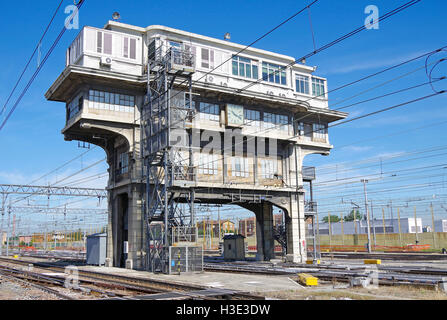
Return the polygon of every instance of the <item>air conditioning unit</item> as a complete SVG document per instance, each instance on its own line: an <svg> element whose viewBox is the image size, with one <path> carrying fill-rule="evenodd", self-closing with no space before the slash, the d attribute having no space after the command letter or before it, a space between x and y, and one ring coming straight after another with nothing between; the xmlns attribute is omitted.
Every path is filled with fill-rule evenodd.
<svg viewBox="0 0 447 320"><path fill-rule="evenodd" d="M104 66L111 66L112 64L112 58L108 57L101 57L101 59L100 64Z"/></svg>

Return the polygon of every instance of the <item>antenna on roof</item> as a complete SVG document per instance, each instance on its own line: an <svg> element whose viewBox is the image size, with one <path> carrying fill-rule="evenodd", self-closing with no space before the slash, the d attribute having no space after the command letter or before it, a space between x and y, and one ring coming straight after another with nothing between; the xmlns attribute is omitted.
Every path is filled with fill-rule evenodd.
<svg viewBox="0 0 447 320"><path fill-rule="evenodd" d="M112 16L113 20L118 21L122 18L121 17L119 13L118 12L114 12Z"/></svg>

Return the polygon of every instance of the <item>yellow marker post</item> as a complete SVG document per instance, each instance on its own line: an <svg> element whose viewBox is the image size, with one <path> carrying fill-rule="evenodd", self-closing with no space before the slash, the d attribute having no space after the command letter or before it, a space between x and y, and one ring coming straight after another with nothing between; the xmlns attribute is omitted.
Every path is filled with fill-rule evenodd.
<svg viewBox="0 0 447 320"><path fill-rule="evenodd" d="M381 264L381 260L379 259L365 259L364 262L364 264Z"/></svg>
<svg viewBox="0 0 447 320"><path fill-rule="evenodd" d="M318 278L312 276L312 275L304 273L299 273L298 275L300 283L307 286L317 286L318 284Z"/></svg>

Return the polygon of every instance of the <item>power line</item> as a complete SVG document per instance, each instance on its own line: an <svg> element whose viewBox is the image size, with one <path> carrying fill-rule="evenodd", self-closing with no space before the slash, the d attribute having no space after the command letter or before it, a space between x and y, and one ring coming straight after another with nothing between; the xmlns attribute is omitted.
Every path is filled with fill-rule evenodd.
<svg viewBox="0 0 447 320"><path fill-rule="evenodd" d="M443 153L432 155L430 155L403 160L399 160L391 162L385 162L388 160L419 154L423 154L447 149L447 146L441 146L433 148L427 149L417 150L410 152L405 152L386 157L379 157L381 158L374 157L360 161L354 162L342 162L338 164L338 165L355 164L377 163L389 165L390 164L400 163L413 160L424 159L441 155L445 155L447 153ZM375 165L369 165L367 166L357 167L353 167L342 170L337 170L337 174L338 173L368 168L377 166ZM318 176L322 176L333 173L330 169L330 173L322 174L319 172ZM333 165L330 167L324 167L327 168L333 168L337 166L337 165Z"/></svg>
<svg viewBox="0 0 447 320"><path fill-rule="evenodd" d="M436 96L442 94L446 92L444 89L443 91L437 92L430 95L425 96L399 104L389 107L385 108L369 113L356 117L336 123L328 126L328 128L334 127L337 126L354 121L367 117L380 113L411 104L420 101ZM317 131L319 130L315 130L313 132Z"/></svg>
<svg viewBox="0 0 447 320"><path fill-rule="evenodd" d="M51 54L67 29L65 25L61 31L51 47L50 48L42 61L42 62L38 67L18 98L8 114L5 119L0 126L0 132L6 124L12 114L15 110L22 99L27 92L29 88L34 81L37 76L40 72L42 68L45 64ZM79 2L77 5L78 10L80 9L85 1L86 0L79 0Z"/></svg>
<svg viewBox="0 0 447 320"><path fill-rule="evenodd" d="M362 25L362 26L346 34L323 46L318 49L311 52L298 59L287 65L279 69L274 71L273 75L286 69L317 54L317 53L321 52L346 39L366 29L366 25ZM390 17L412 6L422 0L412 0L401 6L385 14L371 24L373 25ZM238 89L235 91L239 93L246 90L254 85L259 83L264 80L264 77L255 81L254 81L241 89Z"/></svg>
<svg viewBox="0 0 447 320"><path fill-rule="evenodd" d="M25 66L19 78L15 84L0 113L0 117L2 115L6 108L10 100L18 85L23 77L35 54L39 48L44 38L47 33L57 14L63 2L63 0L61 0L47 26L37 45Z"/></svg>

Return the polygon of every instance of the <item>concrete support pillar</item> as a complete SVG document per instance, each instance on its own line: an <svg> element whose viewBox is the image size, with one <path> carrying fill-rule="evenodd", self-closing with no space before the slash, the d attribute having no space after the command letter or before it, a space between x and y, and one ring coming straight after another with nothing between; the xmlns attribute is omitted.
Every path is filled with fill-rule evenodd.
<svg viewBox="0 0 447 320"><path fill-rule="evenodd" d="M112 192L108 191L108 215L107 236L107 250L106 257L112 261L111 263L113 266L114 250L115 239L115 234L116 234L113 229L113 216L114 212L113 207L113 199Z"/></svg>
<svg viewBox="0 0 447 320"><path fill-rule="evenodd" d="M291 262L298 263L304 263L307 259L305 224L304 205L304 199L303 195L298 194L298 200L296 195L292 195L290 201L288 214L286 220L287 244L287 260Z"/></svg>
<svg viewBox="0 0 447 320"><path fill-rule="evenodd" d="M273 209L272 204L266 202L261 203L263 204L258 205L255 212L256 216L256 225L257 247L257 252L256 259L259 261L268 261L274 258L274 249L273 226Z"/></svg>
<svg viewBox="0 0 447 320"><path fill-rule="evenodd" d="M134 184L131 188L129 203L129 208L128 223L129 227L128 232L128 236L129 250L127 259L133 262L130 264L136 269L143 269L143 256L144 244L143 239L144 235L143 230L143 218L141 200L143 195L139 187Z"/></svg>

